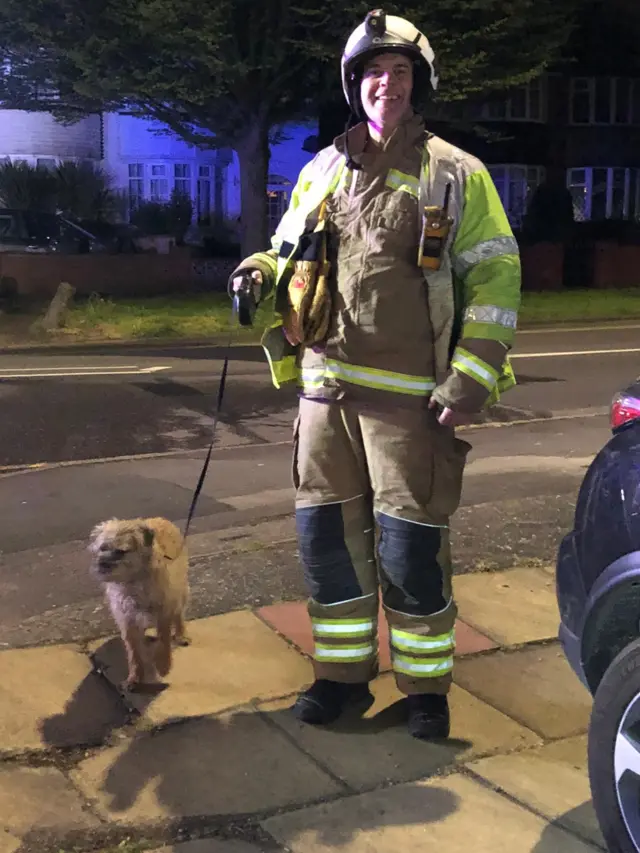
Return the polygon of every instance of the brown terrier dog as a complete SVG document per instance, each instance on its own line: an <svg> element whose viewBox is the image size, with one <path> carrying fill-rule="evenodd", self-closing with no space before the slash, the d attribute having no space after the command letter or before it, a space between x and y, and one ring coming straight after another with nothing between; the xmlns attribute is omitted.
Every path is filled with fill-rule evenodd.
<svg viewBox="0 0 640 853"><path fill-rule="evenodd" d="M172 666L172 636L179 645L188 645L190 641L185 632L185 611L189 595L188 574L188 553L180 530L169 520L162 518L139 518L128 520L111 519L96 526L91 533L89 548L93 555L91 571L103 585L108 605L119 630L127 653L128 675L125 685L127 689L134 690L157 683L157 676L167 676ZM152 627L157 630L157 639L154 671L150 672L145 665L145 629Z"/></svg>

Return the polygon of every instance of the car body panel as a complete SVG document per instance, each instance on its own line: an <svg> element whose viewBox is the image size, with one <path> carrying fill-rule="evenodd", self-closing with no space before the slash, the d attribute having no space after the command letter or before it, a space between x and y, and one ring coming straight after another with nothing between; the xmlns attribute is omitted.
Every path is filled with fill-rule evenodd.
<svg viewBox="0 0 640 853"><path fill-rule="evenodd" d="M600 613L604 599L620 592L621 585L627 587L640 579L640 418L616 430L589 466L579 491L574 518L574 529L563 538L558 551L556 574L556 591L561 620L559 638L568 661L580 679L586 684L591 680L585 672L584 647L586 631L594 629L593 614ZM635 396L640 396L640 386L637 382L628 389ZM640 612L635 630L640 634Z"/></svg>

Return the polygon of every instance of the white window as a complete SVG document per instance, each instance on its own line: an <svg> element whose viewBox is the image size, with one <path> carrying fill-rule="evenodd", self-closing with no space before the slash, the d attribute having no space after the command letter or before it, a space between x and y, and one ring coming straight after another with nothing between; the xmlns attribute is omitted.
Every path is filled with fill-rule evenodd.
<svg viewBox="0 0 640 853"><path fill-rule="evenodd" d="M189 164L174 164L174 190L190 198L192 194L191 189L191 173Z"/></svg>
<svg viewBox="0 0 640 853"><path fill-rule="evenodd" d="M573 198L574 216L577 221L612 219L619 220L640 218L640 169L610 167L586 167L568 170L567 185Z"/></svg>
<svg viewBox="0 0 640 853"><path fill-rule="evenodd" d="M136 163L128 165L129 185L129 205L131 210L135 210L144 200L144 165L140 163Z"/></svg>
<svg viewBox="0 0 640 853"><path fill-rule="evenodd" d="M520 227L527 209L530 198L537 187L544 179L545 172L544 167L515 164L488 165L489 171L497 189L510 222L513 227Z"/></svg>
<svg viewBox="0 0 640 853"><path fill-rule="evenodd" d="M150 197L152 201L159 202L164 202L168 200L169 194L169 184L167 176L167 167L164 165L151 165L150 193Z"/></svg>
<svg viewBox="0 0 640 853"><path fill-rule="evenodd" d="M267 200L268 222L270 233L274 233L279 223L287 208L289 199L287 190L278 189L269 189L267 195Z"/></svg>
<svg viewBox="0 0 640 853"><path fill-rule="evenodd" d="M197 217L199 222L206 224L210 223L211 213L211 166L200 166L198 173L197 198Z"/></svg>
<svg viewBox="0 0 640 853"><path fill-rule="evenodd" d="M541 122L545 120L546 88L546 77L539 77L524 85L512 90L507 94L497 94L475 108L474 112L480 119L492 121L518 121Z"/></svg>
<svg viewBox="0 0 640 853"><path fill-rule="evenodd" d="M628 125L633 124L640 125L640 79L635 79L610 77L594 78L580 77L571 79L570 90L570 110L569 119L571 124L598 124L607 125L616 124Z"/></svg>

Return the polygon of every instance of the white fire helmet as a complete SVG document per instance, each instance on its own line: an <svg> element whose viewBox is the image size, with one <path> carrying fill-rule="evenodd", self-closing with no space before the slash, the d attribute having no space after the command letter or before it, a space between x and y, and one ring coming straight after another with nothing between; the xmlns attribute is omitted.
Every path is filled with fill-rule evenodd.
<svg viewBox="0 0 640 853"><path fill-rule="evenodd" d="M362 106L360 96L360 86L364 65L367 60L380 53L387 52L402 53L414 61L414 93L418 95L423 93L419 90L425 88L437 89L439 79L434 52L427 38L410 22L397 16L387 15L381 10L374 10L369 13L364 21L353 31L346 44L341 61L342 84L345 97L353 112L362 117Z"/></svg>

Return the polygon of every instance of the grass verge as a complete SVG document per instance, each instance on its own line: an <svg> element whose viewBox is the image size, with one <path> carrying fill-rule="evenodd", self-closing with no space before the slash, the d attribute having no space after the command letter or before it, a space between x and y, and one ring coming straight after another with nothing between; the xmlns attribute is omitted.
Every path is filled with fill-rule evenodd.
<svg viewBox="0 0 640 853"><path fill-rule="evenodd" d="M76 304L69 313L66 326L49 339L68 342L112 341L144 339L170 340L191 339L220 340L228 330L231 310L229 298L223 293L137 299L105 299L95 296ZM553 324L640 319L640 288L627 290L581 290L558 292L524 293L519 320L519 328ZM258 342L267 319L267 310L258 310L253 328L237 328L234 332L234 340L249 343Z"/></svg>
<svg viewBox="0 0 640 853"><path fill-rule="evenodd" d="M607 290L576 290L557 292L524 293L518 326L523 327L547 324L573 323L616 320L640 320L640 286L633 289Z"/></svg>
<svg viewBox="0 0 640 853"><path fill-rule="evenodd" d="M92 340L181 339L220 338L228 331L231 312L231 302L226 294L217 293L138 299L103 299L95 296L75 305L70 312L65 327L58 334L66 339L87 341ZM258 311L254 329L240 328L234 335L249 342L259 339L261 329L266 321L265 312Z"/></svg>

